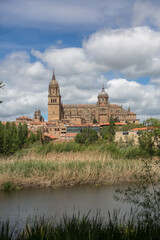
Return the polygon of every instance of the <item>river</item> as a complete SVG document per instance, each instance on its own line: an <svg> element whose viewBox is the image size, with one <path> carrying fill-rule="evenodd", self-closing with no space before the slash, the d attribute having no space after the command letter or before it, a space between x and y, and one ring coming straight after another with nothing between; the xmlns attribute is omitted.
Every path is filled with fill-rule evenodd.
<svg viewBox="0 0 160 240"><path fill-rule="evenodd" d="M90 217L95 216L100 209L100 216L106 220L108 217L108 210L112 213L114 209L120 209L120 214L121 216L128 212L131 206L124 203L115 201L113 197L115 193L116 186L101 186L97 187L91 186L78 186L70 188L48 189L33 189L21 190L7 193L0 191L0 220L6 221L8 218L11 224L24 224L29 217L40 216L44 216L48 218L55 217L56 215L56 220L58 220L66 213L72 217L73 213L78 214L79 211L81 215L86 214L90 211ZM121 186L122 189L126 186Z"/></svg>

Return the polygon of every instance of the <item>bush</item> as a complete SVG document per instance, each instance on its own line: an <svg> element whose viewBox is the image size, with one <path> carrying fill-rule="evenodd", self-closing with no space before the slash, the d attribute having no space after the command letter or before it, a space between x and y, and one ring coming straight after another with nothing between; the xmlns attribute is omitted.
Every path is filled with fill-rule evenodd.
<svg viewBox="0 0 160 240"><path fill-rule="evenodd" d="M2 186L3 191L8 192L15 190L18 190L19 188L19 187L15 185L15 184L10 181L6 181L8 182L5 182Z"/></svg>

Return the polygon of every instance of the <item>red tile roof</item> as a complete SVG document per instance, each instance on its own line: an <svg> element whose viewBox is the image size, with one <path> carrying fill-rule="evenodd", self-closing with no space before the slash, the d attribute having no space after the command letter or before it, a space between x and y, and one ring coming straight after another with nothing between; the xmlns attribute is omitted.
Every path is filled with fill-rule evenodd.
<svg viewBox="0 0 160 240"><path fill-rule="evenodd" d="M54 136L48 133L43 133L43 135L48 137L52 139L57 139L59 137L55 136Z"/></svg>
<svg viewBox="0 0 160 240"><path fill-rule="evenodd" d="M65 134L65 137L74 137L78 134L76 133L69 133Z"/></svg>
<svg viewBox="0 0 160 240"><path fill-rule="evenodd" d="M119 126L124 125L125 125L125 123L117 122L114 124L118 126L119 124ZM107 125L109 126L109 122L105 123L100 123L100 126Z"/></svg>
<svg viewBox="0 0 160 240"><path fill-rule="evenodd" d="M141 128L135 128L128 131L132 131L145 130L150 130L155 128L153 127L145 127Z"/></svg>
<svg viewBox="0 0 160 240"><path fill-rule="evenodd" d="M21 116L21 117L16 118L16 120L28 120L32 121L34 120L30 118L25 116Z"/></svg>

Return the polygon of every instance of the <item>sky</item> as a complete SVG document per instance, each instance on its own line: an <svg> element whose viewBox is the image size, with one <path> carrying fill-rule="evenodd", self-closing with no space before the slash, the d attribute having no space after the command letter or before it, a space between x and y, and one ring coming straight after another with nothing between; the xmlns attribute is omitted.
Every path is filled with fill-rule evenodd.
<svg viewBox="0 0 160 240"><path fill-rule="evenodd" d="M13 120L22 115L33 117L34 111L39 109L47 121L48 85L52 78L53 68L60 88L63 104L96 104L98 94L101 90L103 84L108 95L110 103L122 105L125 110L129 108L137 114L137 118L142 121L151 117L160 118L160 16L160 0L154 0L67 0L0 0L0 80L5 84L4 89L0 89L0 100L4 100L0 107L0 120L4 121Z"/></svg>

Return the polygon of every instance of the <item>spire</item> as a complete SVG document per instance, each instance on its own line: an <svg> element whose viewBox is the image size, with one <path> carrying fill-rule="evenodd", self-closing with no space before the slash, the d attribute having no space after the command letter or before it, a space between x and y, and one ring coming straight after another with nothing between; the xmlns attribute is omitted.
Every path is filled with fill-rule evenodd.
<svg viewBox="0 0 160 240"><path fill-rule="evenodd" d="M57 79L55 77L54 67L53 70L52 81Z"/></svg>
<svg viewBox="0 0 160 240"><path fill-rule="evenodd" d="M102 91L104 91L104 83L102 86Z"/></svg>

